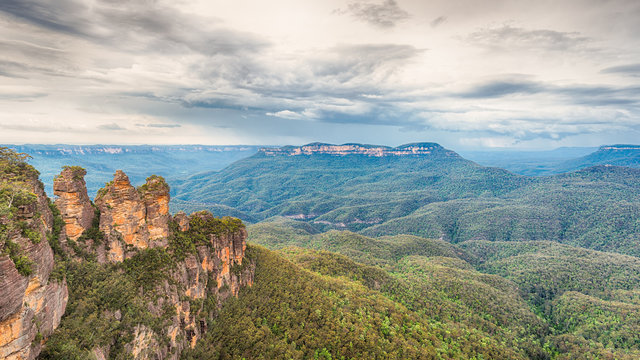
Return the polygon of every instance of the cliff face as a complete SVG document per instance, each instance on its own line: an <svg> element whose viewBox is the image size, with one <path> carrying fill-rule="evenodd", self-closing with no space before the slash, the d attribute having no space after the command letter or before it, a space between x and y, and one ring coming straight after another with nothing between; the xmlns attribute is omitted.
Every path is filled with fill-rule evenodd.
<svg viewBox="0 0 640 360"><path fill-rule="evenodd" d="M238 295L240 288L252 285L255 265L245 258L246 241L247 235L244 225L223 232L213 231L201 228L193 230L204 224L204 228L211 226L220 227L220 220L213 217L210 213L201 212L189 216L189 223L192 227L185 235L191 237L196 233L202 234L206 240L196 245L195 251L186 255L183 261L180 261L171 273L172 281L166 282L164 290L168 300L175 308L176 314L166 332L170 338L169 355L176 349L178 353L188 347L193 348L198 340L208 331L208 319L212 319L212 310L209 304L216 304L215 308L221 305L227 298ZM176 359L179 357L168 356L169 359Z"/></svg>
<svg viewBox="0 0 640 360"><path fill-rule="evenodd" d="M87 194L86 184L84 180L86 173L84 169L77 167L67 167L55 178L53 187L54 193L57 197L55 203L58 208L65 223L65 229L66 236L70 239L75 240L81 236L83 232L91 226L94 215L94 210L90 200Z"/></svg>
<svg viewBox="0 0 640 360"><path fill-rule="evenodd" d="M284 155L288 156L311 155L315 154L336 155L340 156L349 155L362 155L376 157L414 155L426 155L438 153L447 156L458 156L455 152L447 150L435 143L423 143L409 144L396 147L376 146L357 144L348 144L338 145L317 143L313 143L299 147L287 146L279 148L261 148L260 152L268 156Z"/></svg>
<svg viewBox="0 0 640 360"><path fill-rule="evenodd" d="M161 177L155 176L151 176L143 186L139 189L144 205L146 212L146 223L149 234L149 239L153 246L166 246L166 240L169 235L168 220L169 222L169 202L170 198L169 193L169 188L165 181Z"/></svg>
<svg viewBox="0 0 640 360"><path fill-rule="evenodd" d="M114 262L119 262L135 253L135 250L166 246L169 233L168 225L169 215L169 187L161 177L153 176L147 179L147 183L137 189L131 185L125 173L119 170L114 174L114 180L98 192L95 203L100 211L99 229L105 234L106 248L106 260Z"/></svg>
<svg viewBox="0 0 640 360"><path fill-rule="evenodd" d="M64 232L68 238L83 240L78 245L85 254L94 254L105 271L121 271L116 263L122 263L123 267L140 266L134 273L147 270L148 266L161 266L156 273L164 279L158 283L143 282L133 295L137 304L142 304L154 319L164 319L163 325L141 322L121 336L131 336L131 340L118 346L115 337L111 343L90 348L92 355L99 359L112 357L115 351L122 351L136 359L178 359L184 349L193 346L207 330L209 322L223 301L232 296L237 296L241 286L252 286L254 265L245 258L247 232L240 220L229 218L219 219L207 212L194 213L190 216L180 212L173 217L169 214L169 187L161 177L152 176L136 190L122 171L116 172L112 181L99 191L95 201L100 214L98 228L103 234L103 242L89 237L98 235L90 221L80 221L80 209L90 206L81 172L72 173L66 170L57 178L57 194L65 224L81 224L77 230L74 226L64 226ZM94 315L98 318L109 319L113 322L125 321L126 308L111 308ZM79 260L84 256L68 246L72 258ZM155 262L156 257L163 259Z"/></svg>
<svg viewBox="0 0 640 360"><path fill-rule="evenodd" d="M131 185L127 176L120 170L115 173L114 180L98 192L95 202L100 212L100 229L105 235L108 249L107 256L108 261L122 261L127 255L127 251L131 254L130 249L146 249L149 245L149 233L146 224L146 209L138 191Z"/></svg>
<svg viewBox="0 0 640 360"><path fill-rule="evenodd" d="M18 360L33 359L38 355L44 342L59 324L65 309L68 298L66 281L52 279L51 274L54 267L54 258L52 250L47 241L47 236L52 232L53 218L42 184L37 180L37 173L25 164L19 166L0 156L0 180L2 184L2 195L9 195L0 199L0 279L0 359Z"/></svg>

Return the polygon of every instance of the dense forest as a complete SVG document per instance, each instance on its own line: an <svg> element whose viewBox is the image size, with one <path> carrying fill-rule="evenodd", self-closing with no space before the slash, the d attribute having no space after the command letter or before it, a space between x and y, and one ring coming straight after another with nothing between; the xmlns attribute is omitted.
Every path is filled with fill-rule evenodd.
<svg viewBox="0 0 640 360"><path fill-rule="evenodd" d="M501 169L480 166L442 148L428 155L374 157L363 155L340 156L321 154L294 156L270 156L260 153L237 162L219 172L204 173L193 176L177 186L175 208L189 210L205 208L219 214L236 216L250 222L264 221L276 215L307 222L322 232L331 229L356 231L369 236L407 234L440 239L455 243L470 240L506 241L523 240L547 240L599 250L640 256L640 244L637 240L640 229L640 169L603 165L594 166L580 171L546 177L530 177L517 175Z"/></svg>

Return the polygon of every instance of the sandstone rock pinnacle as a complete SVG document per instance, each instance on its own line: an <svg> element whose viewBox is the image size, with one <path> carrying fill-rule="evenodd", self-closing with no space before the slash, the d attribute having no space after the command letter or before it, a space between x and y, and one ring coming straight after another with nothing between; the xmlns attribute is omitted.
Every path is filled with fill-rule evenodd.
<svg viewBox="0 0 640 360"><path fill-rule="evenodd" d="M54 194L59 197L54 201L60 211L65 224L64 228L67 238L75 240L81 236L83 232L90 227L94 216L94 210L90 200L87 194L86 184L84 178L86 171L79 167L65 167L61 174L56 177L54 181Z"/></svg>

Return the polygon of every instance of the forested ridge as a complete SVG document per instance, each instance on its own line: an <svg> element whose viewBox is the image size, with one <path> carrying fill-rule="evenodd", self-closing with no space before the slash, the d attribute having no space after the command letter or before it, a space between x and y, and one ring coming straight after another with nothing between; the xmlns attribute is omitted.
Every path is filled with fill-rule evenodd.
<svg viewBox="0 0 640 360"><path fill-rule="evenodd" d="M237 162L220 171L194 175L178 186L176 208L183 209L209 208L219 213L238 216L250 222L263 221L277 215L310 223L318 230L349 230L372 236L407 234L442 239L454 243L470 240L506 241L521 240L548 240L598 250L640 255L640 169L605 165L598 165L574 172L545 177L533 177L517 175L501 169L481 166L458 156L443 155L443 151L427 155L374 157L360 155L339 156L319 154L300 156L267 156L260 153Z"/></svg>

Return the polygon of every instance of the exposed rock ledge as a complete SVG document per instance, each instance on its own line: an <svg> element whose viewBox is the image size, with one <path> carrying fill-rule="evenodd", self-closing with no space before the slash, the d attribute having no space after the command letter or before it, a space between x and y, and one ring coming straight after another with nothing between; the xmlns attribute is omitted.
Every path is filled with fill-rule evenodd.
<svg viewBox="0 0 640 360"><path fill-rule="evenodd" d="M312 143L300 147L288 146L277 148L264 148L260 149L261 153L268 156L276 156L281 155L290 156L309 155L320 154L341 156L348 155L362 155L374 157L396 156L419 155L431 155L440 154L446 156L459 156L455 152L448 150L435 143L416 143L403 145L396 147L376 146L372 145L352 144L346 144L338 145L318 143Z"/></svg>

